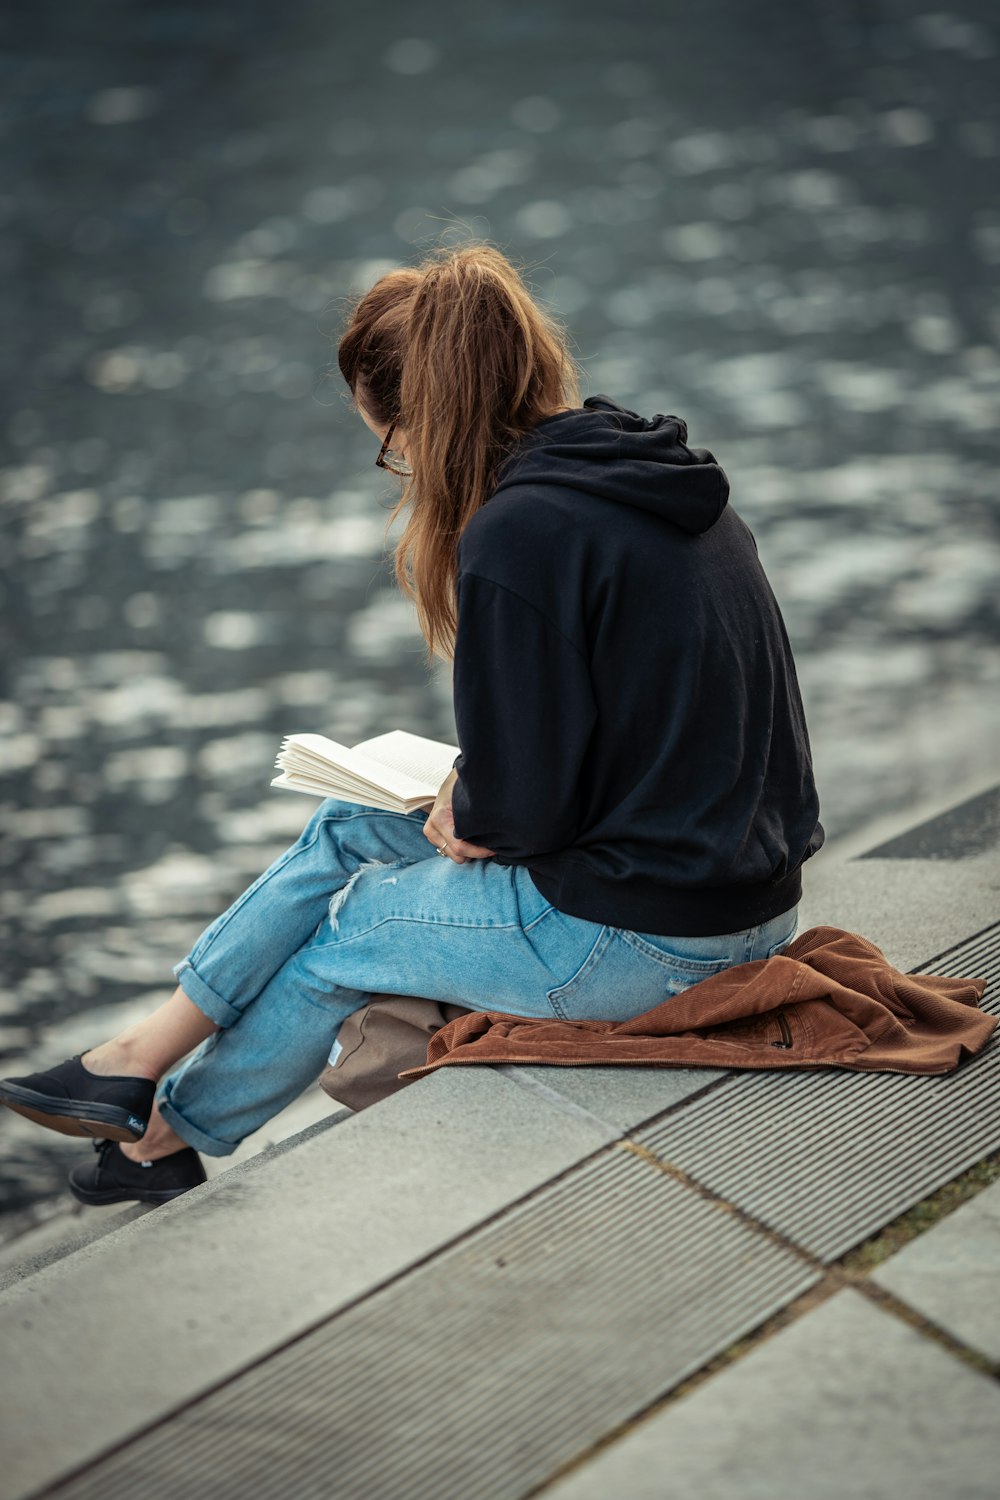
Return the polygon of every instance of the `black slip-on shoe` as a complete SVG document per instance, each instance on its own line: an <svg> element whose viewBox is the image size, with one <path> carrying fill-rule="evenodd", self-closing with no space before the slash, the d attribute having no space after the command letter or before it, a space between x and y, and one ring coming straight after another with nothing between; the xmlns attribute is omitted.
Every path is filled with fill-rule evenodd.
<svg viewBox="0 0 1000 1500"><path fill-rule="evenodd" d="M74 1168L69 1175L69 1185L76 1199L88 1205L102 1205L131 1201L159 1204L173 1199L206 1181L206 1176L200 1157L193 1148L187 1147L157 1160L137 1163L125 1156L117 1142L105 1140L92 1142L98 1154L97 1160Z"/></svg>
<svg viewBox="0 0 1000 1500"><path fill-rule="evenodd" d="M152 1081L132 1076L100 1076L87 1071L80 1059L81 1054L48 1070L18 1078L0 1080L0 1102L39 1124L64 1134L134 1142L141 1139L147 1127L157 1086Z"/></svg>

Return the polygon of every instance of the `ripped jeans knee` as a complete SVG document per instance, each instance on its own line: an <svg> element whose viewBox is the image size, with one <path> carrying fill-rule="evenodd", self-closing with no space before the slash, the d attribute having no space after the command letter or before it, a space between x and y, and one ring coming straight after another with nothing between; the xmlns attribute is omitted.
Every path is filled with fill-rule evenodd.
<svg viewBox="0 0 1000 1500"><path fill-rule="evenodd" d="M411 861L387 862L373 859L362 863L351 875L345 884L335 892L330 900L327 913L331 932L336 934L339 930L339 919L341 910L359 879L368 873L377 870L397 870ZM385 886L396 886L399 875L393 874L385 877L378 883Z"/></svg>

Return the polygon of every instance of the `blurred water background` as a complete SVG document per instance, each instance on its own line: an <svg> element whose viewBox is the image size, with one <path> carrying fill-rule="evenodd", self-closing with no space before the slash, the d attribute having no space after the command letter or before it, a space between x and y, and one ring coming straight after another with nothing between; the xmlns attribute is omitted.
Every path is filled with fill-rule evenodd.
<svg viewBox="0 0 1000 1500"><path fill-rule="evenodd" d="M0 1048L7 1073L84 1048L170 990L170 968L205 924L296 835L312 804L267 787L281 734L313 729L348 742L397 726L452 738L448 678L428 674L410 608L395 593L382 553L389 491L371 440L327 374L346 298L441 240L486 236L526 265L533 288L570 325L588 385L644 413L677 411L730 472L734 502L754 529L796 648L830 836L988 773L998 732L997 468L1000 403L1000 86L996 7L977 0L943 12L900 0L631 0L463 0L463 4L349 6L315 0L210 0L203 4L36 0L4 14L0 96L5 168L0 186L2 629L0 844ZM81 1145L43 1132L12 1133L14 1117L0 1110L0 1187L9 1216L56 1193Z"/></svg>

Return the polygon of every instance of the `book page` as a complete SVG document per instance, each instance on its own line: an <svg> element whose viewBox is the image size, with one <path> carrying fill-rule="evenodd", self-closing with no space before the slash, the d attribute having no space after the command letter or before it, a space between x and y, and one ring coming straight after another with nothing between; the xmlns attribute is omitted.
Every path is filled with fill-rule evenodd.
<svg viewBox="0 0 1000 1500"><path fill-rule="evenodd" d="M453 763L459 752L458 747L435 741L400 730L395 730L354 746L355 754L380 767L385 767L430 790L434 797L453 767ZM359 766L356 761L352 769Z"/></svg>

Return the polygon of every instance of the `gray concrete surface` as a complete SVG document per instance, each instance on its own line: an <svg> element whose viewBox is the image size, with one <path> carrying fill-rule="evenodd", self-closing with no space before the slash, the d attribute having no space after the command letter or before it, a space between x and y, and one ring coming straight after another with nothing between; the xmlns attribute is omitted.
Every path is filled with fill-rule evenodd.
<svg viewBox="0 0 1000 1500"><path fill-rule="evenodd" d="M913 859L857 859L844 862L833 850L827 860L820 854L806 874L800 921L801 929L825 923L861 933L877 944L896 967L905 970L918 966L958 941L955 934L968 935L996 920L1000 912L1000 864L995 850L961 860Z"/></svg>
<svg viewBox="0 0 1000 1500"><path fill-rule="evenodd" d="M900 1320L884 1312L855 1291L844 1291L779 1333L682 1400L667 1407L545 1492L546 1500L607 1500L610 1495L642 1500L891 1500L995 1500L1000 1452L1000 1392L995 1381L971 1369Z"/></svg>
<svg viewBox="0 0 1000 1500"><path fill-rule="evenodd" d="M700 1093L726 1075L719 1069L672 1069L608 1067L538 1067L499 1068L545 1092L549 1092L624 1132Z"/></svg>
<svg viewBox="0 0 1000 1500"><path fill-rule="evenodd" d="M253 1162L132 1223L0 1294L0 1346L4 1350L0 1415L4 1463L0 1469L0 1498L19 1496L121 1439L445 1244L613 1139L616 1130L559 1107L487 1070L445 1070L282 1155Z"/></svg>
<svg viewBox="0 0 1000 1500"><path fill-rule="evenodd" d="M1000 1185L999 1181L911 1242L873 1273L873 1280L949 1334L1000 1367Z"/></svg>

